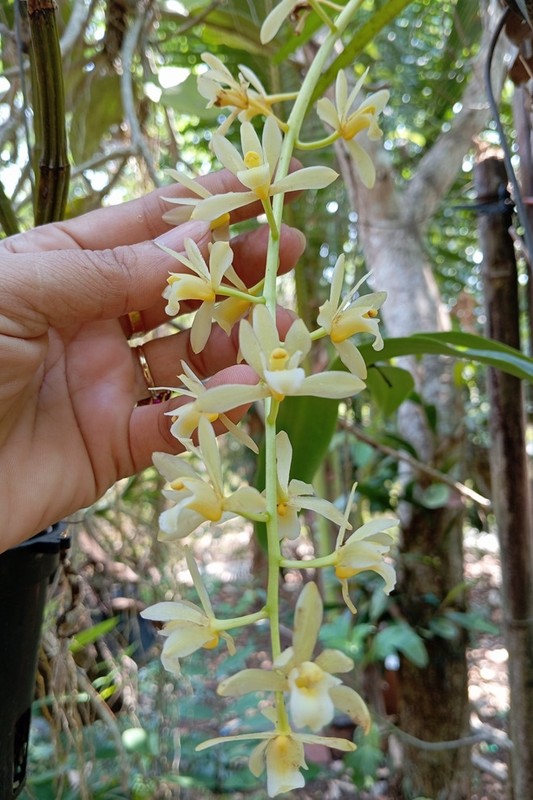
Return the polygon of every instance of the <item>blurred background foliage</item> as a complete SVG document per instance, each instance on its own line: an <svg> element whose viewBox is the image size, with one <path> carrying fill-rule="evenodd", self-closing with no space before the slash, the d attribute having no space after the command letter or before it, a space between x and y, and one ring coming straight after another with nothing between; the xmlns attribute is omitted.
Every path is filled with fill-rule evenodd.
<svg viewBox="0 0 533 800"><path fill-rule="evenodd" d="M162 546L156 539L161 483L153 469L117 485L96 506L72 520L72 547L54 587L45 625L25 798L145 798L229 796L264 797L249 773L242 748L222 748L198 757L193 746L211 734L256 729L257 698L244 698L221 710L222 725L214 721L215 683L229 672L267 659L266 636L260 626L244 636L234 659L195 654L184 667L184 677L176 681L159 666L155 633L137 614L146 604L178 595L194 600L177 550ZM273 3L239 0L63 0L56 13L64 81L64 107L70 174L64 217L73 217L100 206L120 203L170 181L165 172L170 166L194 175L214 168L208 141L222 117L197 94L196 77L202 70L201 54L207 49L220 57L235 74L238 64L249 66L272 92L298 89L302 69L312 57L319 33L311 15L297 37L287 24L276 42L263 47L259 40L259 23ZM391 159L399 183L409 182L421 160L456 115L483 30L477 2L417 0L365 0L344 42L358 75L369 67L369 89L388 88L392 97L383 121L383 146ZM431 509L447 504L454 483L437 477L425 488L400 483L401 452L416 461L417 451L399 435L395 413L405 397L422 404L409 374L392 365L369 369L369 390L339 408L310 399L287 404L280 423L296 430L295 477L315 481L317 491L342 506L353 480L358 480L357 522L396 507L402 498ZM427 662L426 640L495 630L476 610L454 611L437 598L430 626L415 629L402 620L394 597L385 599L376 581L360 581L357 625L341 608L336 590L326 575L323 587L330 613L322 644L344 648L356 661L379 719L391 711L376 686L401 656L424 668ZM28 68L28 22L23 3L5 0L0 9L0 222L6 234L32 227L36 218L35 121L40 80ZM309 245L294 275L282 280L282 297L310 323L326 298L333 265L341 251L347 255L350 284L367 271L358 236L357 216L340 181L319 195L306 194L287 210L287 221L305 231ZM484 321L476 227L471 210L473 153L465 153L462 169L431 223L425 245L456 331L482 334ZM260 607L262 591L249 583L263 567L262 551L252 530L228 529L223 536L208 529L192 539L222 616ZM469 486L490 495L487 452L487 401L484 371L465 349L454 371L455 389L465 397ZM342 779L365 790L374 784L386 760L377 726L356 753L343 761ZM299 556L328 552L334 532L310 517L305 519L303 539L293 546ZM254 480L253 465L232 442L223 444L228 481ZM468 525L487 530L492 521L483 505L468 503ZM289 573L283 590L287 625L301 576ZM333 774L328 763L309 769L320 788ZM310 112L302 138L323 134L318 118ZM245 423L260 441L261 419L252 412ZM504 124L513 127L506 94L501 109ZM491 123L479 135L487 141L497 141ZM423 203L415 212L424 220ZM433 409L424 407L431 424Z"/></svg>

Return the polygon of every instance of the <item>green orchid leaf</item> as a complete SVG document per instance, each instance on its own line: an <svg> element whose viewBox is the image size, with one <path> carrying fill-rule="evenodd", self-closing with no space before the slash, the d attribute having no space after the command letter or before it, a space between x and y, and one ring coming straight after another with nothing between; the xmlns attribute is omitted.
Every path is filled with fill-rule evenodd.
<svg viewBox="0 0 533 800"><path fill-rule="evenodd" d="M379 631L374 640L373 647L376 658L383 661L387 655L398 653L402 653L407 659L420 668L427 666L428 662L428 654L423 641L413 628L406 623L391 624Z"/></svg>
<svg viewBox="0 0 533 800"><path fill-rule="evenodd" d="M409 395L414 387L414 380L412 376L407 370L393 366L381 366L369 370L366 381L367 387L376 403L384 416L388 416L395 412L400 405Z"/></svg>
<svg viewBox="0 0 533 800"><path fill-rule="evenodd" d="M385 340L383 349L376 353L368 343L359 348L366 362L369 366L379 362L386 361L396 357L412 355L446 355L478 362L501 370L524 380L533 382L533 359L513 348L491 339L473 334L457 332L417 333L407 337L390 338Z"/></svg>

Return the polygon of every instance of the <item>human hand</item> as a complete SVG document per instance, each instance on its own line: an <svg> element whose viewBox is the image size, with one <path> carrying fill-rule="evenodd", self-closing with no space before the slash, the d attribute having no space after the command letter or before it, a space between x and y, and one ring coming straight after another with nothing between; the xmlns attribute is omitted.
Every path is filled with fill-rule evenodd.
<svg viewBox="0 0 533 800"><path fill-rule="evenodd" d="M169 271L179 271L178 263L158 247L153 240L181 252L185 237L193 238L206 252L209 235L208 224L191 221L169 231L161 216L169 208L161 198L183 194L181 187L167 187L124 205L98 210L66 222L52 224L0 241L0 503L3 527L0 553L65 516L96 501L115 481L149 466L153 451L179 452L180 445L169 433L168 403L136 405L149 394L139 360L127 341L131 330L127 313L140 312L143 331L151 331L167 320L161 295ZM152 340L143 347L155 385L174 385L183 358L201 378L213 377L213 383L255 382L251 368L235 365L238 343L215 326L205 349L196 356L190 347L188 330ZM263 272L268 231L260 228L232 239L235 269L247 285L253 285ZM296 230L282 229L281 271L291 268L303 251L303 236ZM236 179L224 171L202 181L213 193L234 190ZM251 206L236 213L232 222L260 212Z"/></svg>

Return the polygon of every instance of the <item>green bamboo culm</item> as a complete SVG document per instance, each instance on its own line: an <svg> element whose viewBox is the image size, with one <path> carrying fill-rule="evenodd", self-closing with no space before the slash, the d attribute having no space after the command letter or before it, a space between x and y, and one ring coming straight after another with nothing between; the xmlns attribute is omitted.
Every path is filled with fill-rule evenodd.
<svg viewBox="0 0 533 800"><path fill-rule="evenodd" d="M59 220L64 217L68 193L70 174L65 117L65 107L62 62L56 20L56 6L53 0L27 0L27 15L30 33L30 52L35 141L34 147L35 191L35 226Z"/></svg>
<svg viewBox="0 0 533 800"><path fill-rule="evenodd" d="M12 205L6 193L2 183L0 180L0 226L3 230L5 236L9 236L19 232L19 227L17 218Z"/></svg>

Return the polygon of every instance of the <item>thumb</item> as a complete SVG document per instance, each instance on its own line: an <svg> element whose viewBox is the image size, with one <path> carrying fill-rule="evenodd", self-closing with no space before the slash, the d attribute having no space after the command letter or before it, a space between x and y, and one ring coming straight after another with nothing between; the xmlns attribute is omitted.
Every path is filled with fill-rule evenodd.
<svg viewBox="0 0 533 800"><path fill-rule="evenodd" d="M199 244L208 239L209 225L203 222L191 221L163 234L155 240L103 250L70 249L5 255L2 276L6 287L0 300L0 315L5 302L9 318L32 328L36 335L49 327L64 327L73 324L116 318L134 310L144 310L156 304L160 299L169 272L176 269L176 261L159 247L160 244L177 251L184 250L184 238L192 238Z"/></svg>

